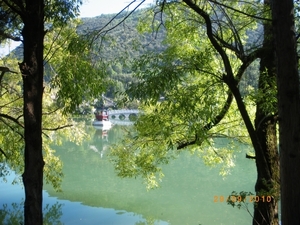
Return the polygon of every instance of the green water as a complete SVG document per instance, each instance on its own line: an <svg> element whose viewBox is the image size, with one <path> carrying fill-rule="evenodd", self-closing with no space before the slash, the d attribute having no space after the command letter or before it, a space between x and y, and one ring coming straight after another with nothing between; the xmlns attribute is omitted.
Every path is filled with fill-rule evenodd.
<svg viewBox="0 0 300 225"><path fill-rule="evenodd" d="M164 167L165 176L160 188L148 192L140 179L123 179L116 176L114 169L108 158L109 145L122 138L122 127L115 126L104 135L101 131L88 126L88 131L92 136L91 140L85 141L81 146L77 146L72 143L66 142L61 146L56 148L56 152L63 162L63 167L64 176L62 185L63 193L56 193L49 185L45 185L44 202L52 204L56 202L62 205L62 213L61 220L64 224L77 225L90 225L94 224L113 225L146 225L157 224L164 225L168 224L173 225L232 225L236 224L241 225L251 224L251 217L246 210L233 208L224 202L214 202L214 196L227 196L233 191L253 191L256 174L254 162L245 158L245 150L237 151L235 161L236 166L228 176L224 179L220 176L218 168L210 168L204 165L201 159L188 153L183 153L175 160ZM253 205L248 205L251 213Z"/></svg>
<svg viewBox="0 0 300 225"><path fill-rule="evenodd" d="M203 164L201 159L188 153L181 154L180 157L164 167L165 176L160 188L155 190L147 191L141 179L122 179L116 176L114 169L107 156L109 144L114 142L121 138L122 134L122 127L114 126L107 134L103 135L101 130L91 129L93 139L85 143L79 147L71 143L65 143L63 147L57 148L57 153L61 158L64 164L64 178L62 186L63 193L55 193L48 186L46 189L49 194L58 198L75 202L80 202L84 205L95 207L111 208L120 212L117 213L128 212L132 212L139 215L149 220L165 221L169 224L180 225L188 224L192 225L227 224L251 224L251 216L244 210L239 210L227 205L226 203L214 202L214 196L228 196L233 190L240 191L244 190L253 192L253 188L255 179L255 166L253 161L245 158L245 152L242 151L236 154L236 166L232 173L224 179L220 177L218 168L209 168Z"/></svg>

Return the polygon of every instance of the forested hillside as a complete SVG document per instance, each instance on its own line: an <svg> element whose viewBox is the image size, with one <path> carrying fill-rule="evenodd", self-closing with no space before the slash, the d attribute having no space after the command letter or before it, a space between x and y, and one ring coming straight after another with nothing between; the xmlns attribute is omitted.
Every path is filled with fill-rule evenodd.
<svg viewBox="0 0 300 225"><path fill-rule="evenodd" d="M138 25L145 10L139 10L124 20L127 14L125 12L118 15L114 14L102 15L92 18L82 18L82 24L78 26L78 32L83 34L87 33L96 32L100 33L101 38L95 40L100 47L99 57L107 63L107 72L110 78L113 82L111 86L107 90L106 95L109 97L114 98L116 92L122 92L126 89L127 85L134 81L132 74L131 64L133 60L148 52L157 52L162 51L165 47L162 42L163 42L165 30L153 31L153 33L142 33L138 31Z"/></svg>
<svg viewBox="0 0 300 225"><path fill-rule="evenodd" d="M114 81L113 85L108 88L106 95L113 98L115 92L123 92L127 87L127 85L134 81L132 69L130 66L133 60L146 53L163 51L167 46L163 43L166 31L162 25L160 30L155 30L152 27L144 28L150 32L144 33L138 31L138 27L142 24L147 10L139 10L125 19L127 13L121 13L120 15L112 14L105 15L105 14L92 18L83 18L82 23L78 28L78 33L89 33L94 31L98 32L101 31L101 35L105 34L102 39L98 39L97 42L101 45L99 57L108 62L107 72L110 78ZM257 88L258 66L260 62L255 62L247 71L240 84L240 89L242 90L242 94L246 94L249 87ZM262 29L261 27L254 31L249 31L248 36L248 47L251 48L252 42L256 44L262 40ZM116 17L111 23L111 19L116 16ZM115 26L121 22L121 25Z"/></svg>
<svg viewBox="0 0 300 225"><path fill-rule="evenodd" d="M150 32L141 32L138 27L143 23L147 9L142 10L138 10L128 17L126 12L119 14L103 14L99 16L91 18L82 18L80 24L77 28L79 34L83 35L98 34L98 38L94 40L100 51L94 56L95 60L100 60L105 62L107 75L110 81L105 94L108 97L117 99L116 93L124 92L130 83L135 82L132 68L132 62L144 54L152 52L160 52L167 48L164 42L165 34L167 32L163 26L158 30L153 30L153 27L143 28ZM240 89L242 90L242 94L246 94L249 87L257 88L258 62L252 64L240 83ZM262 34L261 29L256 30L258 31L249 31L248 37L249 47L251 49L251 42L255 42L259 41ZM49 72L50 67L45 64L45 80L49 82L50 78ZM22 45L13 52L18 56L22 56Z"/></svg>

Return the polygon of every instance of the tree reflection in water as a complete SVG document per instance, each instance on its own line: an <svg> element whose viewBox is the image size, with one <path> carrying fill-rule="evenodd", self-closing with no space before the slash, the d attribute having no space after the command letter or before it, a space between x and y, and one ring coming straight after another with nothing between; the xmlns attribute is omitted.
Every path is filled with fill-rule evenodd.
<svg viewBox="0 0 300 225"><path fill-rule="evenodd" d="M0 224L3 225L22 225L24 220L23 214L25 213L23 212L24 206L24 202L20 202L22 203L12 203L12 206L10 207L6 204L3 205L2 209L0 209ZM64 224L60 221L62 214L62 204L56 203L51 206L48 203L43 210L44 220L43 224L46 225L62 225Z"/></svg>

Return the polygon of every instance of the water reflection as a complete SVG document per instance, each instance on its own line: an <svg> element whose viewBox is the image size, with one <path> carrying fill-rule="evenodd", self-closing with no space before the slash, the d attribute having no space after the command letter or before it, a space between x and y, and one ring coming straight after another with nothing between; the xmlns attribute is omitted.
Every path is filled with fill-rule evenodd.
<svg viewBox="0 0 300 225"><path fill-rule="evenodd" d="M12 203L10 207L6 204L4 204L0 210L0 224L3 225L19 225L23 224L24 219L23 215L24 203L23 201L19 203ZM56 203L52 205L47 204L43 210L44 214L43 223L45 225L62 225L61 219L62 213L62 204Z"/></svg>
<svg viewBox="0 0 300 225"><path fill-rule="evenodd" d="M56 217L56 224L75 225L92 225L97 224L112 225L218 225L251 224L251 216L244 210L238 210L229 206L224 202L214 202L214 196L227 196L233 191L253 191L255 179L255 166L253 162L245 158L245 152L242 151L236 155L236 167L226 179L220 178L218 168L209 168L205 166L200 158L186 153L181 154L178 159L171 162L163 168L165 175L160 189L147 191L141 179L122 179L116 176L114 169L107 156L110 144L120 140L128 127L113 126L109 131L97 130L91 126L86 126L87 132L91 135L91 139L86 141L79 146L67 141L61 146L55 147L57 153L60 157L64 165L63 169L64 175L62 186L63 193L56 193L50 185L45 185L44 198L45 204L53 205L57 202L62 205L60 209L62 214L56 213L61 218ZM0 203L8 203L19 198L15 193L6 198L5 192L10 193L13 189L8 185L6 189L0 182ZM19 190L19 196L23 196L23 190Z"/></svg>
<svg viewBox="0 0 300 225"><path fill-rule="evenodd" d="M55 196L62 200L68 200L74 202L79 202L88 206L114 210L109 214L109 218L101 224L168 224L174 225L193 224L244 224L251 223L251 216L245 211L233 209L224 202L213 203L214 196L227 196L234 190L238 191L242 190L249 191L253 191L253 186L255 179L255 168L253 162L244 158L245 152L241 152L238 156L237 167L225 180L218 175L219 171L218 168L210 169L203 164L202 160L187 153L182 153L178 159L165 166L164 171L166 175L162 183L162 187L158 189L147 192L145 186L140 179L122 179L117 177L113 167L107 156L110 144L120 140L127 127L114 126L109 131L96 130L91 127L87 128L93 137L90 141L86 141L82 146L75 146L71 143L67 143L62 147L57 148L57 152L64 163L64 172L65 176L62 185L63 193L56 193L49 187L45 188L51 196ZM139 219L137 222L123 222L132 216ZM119 222L119 216L126 212L129 217Z"/></svg>

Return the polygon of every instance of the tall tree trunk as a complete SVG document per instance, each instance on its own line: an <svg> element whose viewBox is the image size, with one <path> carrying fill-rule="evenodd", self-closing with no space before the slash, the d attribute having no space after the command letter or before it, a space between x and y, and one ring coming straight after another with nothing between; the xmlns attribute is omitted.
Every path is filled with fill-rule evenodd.
<svg viewBox="0 0 300 225"><path fill-rule="evenodd" d="M23 77L24 119L25 131L25 150L24 154L25 158L25 169L23 175L23 181L25 189L25 204L24 209L25 225L43 225L42 204L43 172L44 164L42 150L42 107L43 85L43 51L44 29L44 0L25 0L26 8L21 16L24 23L24 27L22 31L24 51L24 57L23 62L19 64L20 69Z"/></svg>
<svg viewBox="0 0 300 225"><path fill-rule="evenodd" d="M261 157L256 156L257 178L255 186L256 195L261 196L260 200L254 207L254 212L253 225L278 225L278 208L279 186L279 158L277 146L276 124L277 124L275 117L267 114L260 102L257 105L255 122L256 132L262 148L264 151L263 157L265 157L267 164L263 161ZM260 89L266 88L264 84L265 80L263 79L270 79L274 81L274 77L270 77L271 74L262 72L260 76L259 83ZM268 196L273 196L270 202L266 201L262 201ZM260 66L263 66L263 59ZM268 174L271 176L264 176ZM265 172L269 170L269 173Z"/></svg>
<svg viewBox="0 0 300 225"><path fill-rule="evenodd" d="M260 72L258 88L260 94L263 98L259 97L257 103L255 119L255 128L260 145L263 150L263 154L261 157L258 151L256 154L257 179L255 187L256 195L264 197L259 200L266 199L266 195L273 196L271 202L263 201L259 201L254 207L254 212L253 225L278 225L278 208L279 186L279 158L277 146L276 124L277 122L273 114L276 112L276 102L274 103L266 102L266 99L274 98L276 87L275 54L272 26L270 22L265 22L263 26L264 31L263 54L260 61ZM265 0L264 3L266 8L270 7L270 0ZM263 156L266 160L265 161L261 160Z"/></svg>
<svg viewBox="0 0 300 225"><path fill-rule="evenodd" d="M278 205L277 201L278 197L278 187L277 183L279 171L277 147L276 127L276 123L274 120L271 120L260 123L257 131L258 137L262 144L262 147L265 151L265 156L268 162L267 166L262 162L260 158L256 157L257 175L257 179L255 187L256 195L261 196L260 200L254 207L254 212L253 225L278 225ZM258 108L257 113L257 121L262 118L264 114ZM264 170L270 170L271 177L265 177L261 174L266 174ZM267 196L271 196L276 198L272 198L270 202L266 201Z"/></svg>
<svg viewBox="0 0 300 225"><path fill-rule="evenodd" d="M277 63L277 79L278 101L279 127L280 168L281 206L282 225L291 225L300 224L300 137L300 106L299 85L298 62L296 47L296 40L294 18L294 0L273 0L272 16L274 24L275 43Z"/></svg>
<svg viewBox="0 0 300 225"><path fill-rule="evenodd" d="M258 139L263 150L263 155L266 159L267 165L262 161L260 157L256 157L257 179L255 187L256 195L259 196L263 195L266 199L266 195L274 196L270 202L264 201L259 201L254 208L254 212L253 225L278 225L278 201L277 201L279 194L279 158L277 146L276 123L276 119L273 114L276 110L276 103L269 103L268 101L266 107L266 99L270 99L275 92L276 88L275 57L272 29L272 25L267 21L264 25L264 38L263 47L264 53L260 62L259 91L261 95L263 92L263 98L258 100L257 104L255 122L255 127ZM267 7L269 6L269 0L264 0ZM271 176L265 177L263 174L269 174ZM265 170L269 170L270 172L266 173ZM267 96L269 92L272 96Z"/></svg>

